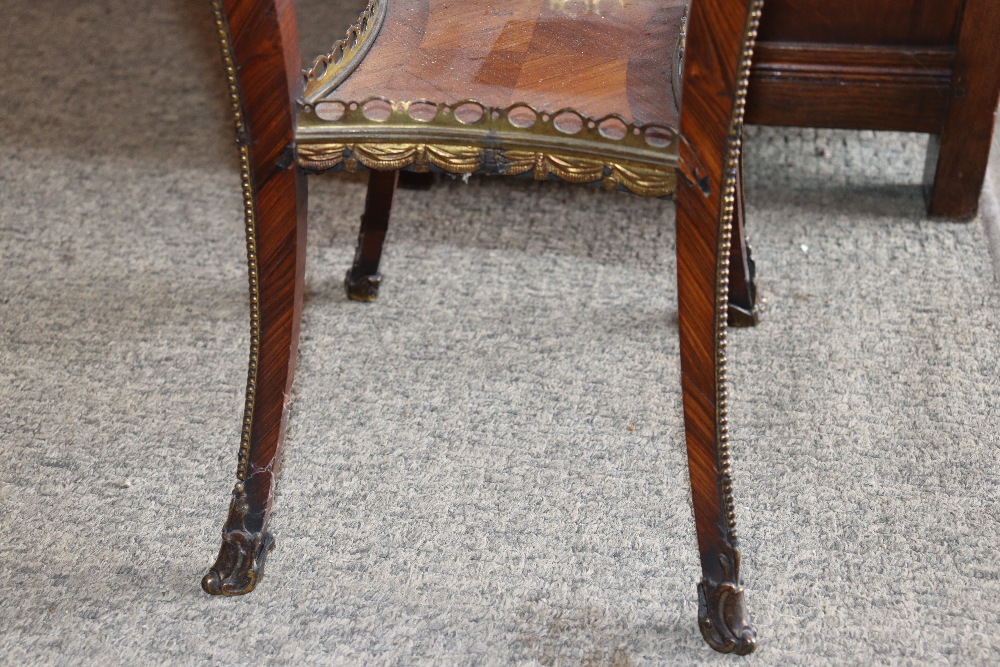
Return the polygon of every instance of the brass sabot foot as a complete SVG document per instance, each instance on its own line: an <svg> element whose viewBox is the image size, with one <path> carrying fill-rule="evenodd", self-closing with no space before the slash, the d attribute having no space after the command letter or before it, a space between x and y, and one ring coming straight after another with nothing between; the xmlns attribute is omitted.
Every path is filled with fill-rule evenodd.
<svg viewBox="0 0 1000 667"><path fill-rule="evenodd" d="M711 648L722 653L733 653L739 655L747 655L755 651L757 646L757 631L749 620L744 598L744 590L736 584L729 582L718 584L704 581L698 585L699 599L699 626L705 640Z"/></svg>
<svg viewBox="0 0 1000 667"><path fill-rule="evenodd" d="M761 322L767 312L768 304L767 299L763 296L754 288L752 293L753 297L753 302L752 306L749 310L743 306L735 304L731 302L728 305L728 322L729 326L743 328L755 326Z"/></svg>
<svg viewBox="0 0 1000 667"><path fill-rule="evenodd" d="M376 302L382 277L380 274L355 277L349 270L345 278L345 286L348 298L355 301L368 302Z"/></svg>
<svg viewBox="0 0 1000 667"><path fill-rule="evenodd" d="M728 324L732 327L746 328L755 326L760 322L763 309L757 303L750 311L737 305L730 303L728 306Z"/></svg>
<svg viewBox="0 0 1000 667"><path fill-rule="evenodd" d="M214 595L234 596L247 594L253 590L262 577L266 557L274 545L274 538L268 533L254 535L240 531L236 531L223 535L223 542L216 562L200 583L207 593Z"/></svg>
<svg viewBox="0 0 1000 667"><path fill-rule="evenodd" d="M266 557L274 545L274 538L265 531L254 532L246 529L245 521L248 511L247 497L243 483L239 482L235 486L227 520L222 535L222 544L216 562L200 583L207 593L214 595L235 596L251 592L262 577Z"/></svg>

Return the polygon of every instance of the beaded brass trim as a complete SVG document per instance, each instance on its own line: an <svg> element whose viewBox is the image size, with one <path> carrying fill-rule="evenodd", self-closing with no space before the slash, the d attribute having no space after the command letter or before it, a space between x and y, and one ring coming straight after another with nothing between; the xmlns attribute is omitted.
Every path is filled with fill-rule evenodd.
<svg viewBox="0 0 1000 667"><path fill-rule="evenodd" d="M314 105L305 104L299 115L296 137L298 164L308 171L364 168L379 170L411 169L425 172L433 166L449 173L461 174L479 172L508 175L533 174L539 181L554 177L574 183L597 182L610 189L622 188L643 196L662 197L674 192L678 134L673 129L657 125L636 126L615 115L593 120L567 108L550 114L521 103L503 109L489 108L471 99L449 105L424 101L398 102L373 98L363 102L324 101Z"/></svg>
<svg viewBox="0 0 1000 667"><path fill-rule="evenodd" d="M728 393L728 360L726 351L728 342L728 304L730 251L736 196L737 172L742 141L742 131L753 51L764 0L751 0L745 24L743 46L737 73L735 99L728 130L727 148L723 175L717 268L715 340L717 417L716 430L719 446L719 467L722 484L722 498L730 541L738 556L735 502L732 489L732 468L728 421L729 398ZM734 582L739 583L739 562L738 557L733 567Z"/></svg>
<svg viewBox="0 0 1000 667"><path fill-rule="evenodd" d="M250 437L254 413L260 341L259 278L258 266L256 217L250 169L249 148L246 141L247 131L236 75L236 70L230 35L220 0L212 0L212 8L219 37L238 144L245 222L250 300L250 349L246 395L236 478L241 481L246 480L249 457Z"/></svg>
<svg viewBox="0 0 1000 667"><path fill-rule="evenodd" d="M330 53L318 57L310 68L304 72L305 83L304 98L307 103L315 103L345 80L362 60L374 42L383 24L387 9L388 0L370 0L356 23L349 28L345 38L336 43Z"/></svg>

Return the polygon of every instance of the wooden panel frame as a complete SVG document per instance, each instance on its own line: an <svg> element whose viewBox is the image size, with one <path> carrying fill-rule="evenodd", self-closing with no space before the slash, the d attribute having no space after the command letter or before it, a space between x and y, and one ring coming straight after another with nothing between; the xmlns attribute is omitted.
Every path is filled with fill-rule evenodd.
<svg viewBox="0 0 1000 667"><path fill-rule="evenodd" d="M747 108L747 122L753 124L904 131L930 133L938 132L947 108L951 85L954 52L951 48L931 47L916 49L880 46L842 45L761 42L756 48Z"/></svg>
<svg viewBox="0 0 1000 667"><path fill-rule="evenodd" d="M761 41L756 50L747 109L747 121L754 124L918 132L931 134L925 178L929 216L963 220L975 218L989 154L995 113L1000 92L1000 49L995 48L994 37L1000 29L1000 4L992 0L846 0L834 4L824 0L772 0L765 15Z"/></svg>

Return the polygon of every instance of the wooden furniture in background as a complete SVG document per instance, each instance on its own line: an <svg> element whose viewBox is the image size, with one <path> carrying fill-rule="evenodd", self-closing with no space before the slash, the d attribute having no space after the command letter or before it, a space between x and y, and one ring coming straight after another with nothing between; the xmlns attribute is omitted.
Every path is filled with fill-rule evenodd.
<svg viewBox="0 0 1000 667"><path fill-rule="evenodd" d="M762 0L693 0L690 7L683 79L684 109L679 118L674 98L674 61L685 0L632 0L625 2L562 0L498 3L494 1L372 0L344 40L301 75L292 0L214 0L240 154L250 282L251 346L245 409L235 484L218 559L201 583L209 594L240 595L254 589L273 541L267 528L284 435L301 315L306 232L306 172L364 169L373 170L356 260L347 282L352 298L374 301L379 283L377 267L399 169L516 175L600 185L646 196L666 196L676 188L679 324L685 427L695 520L703 578L699 586L699 624L706 641L717 651L747 654L756 647L756 631L748 620L742 586L728 443L726 349L731 238L743 206L739 186L740 137L751 55ZM736 242L737 264L744 244Z"/></svg>
<svg viewBox="0 0 1000 667"><path fill-rule="evenodd" d="M930 216L969 220L975 216L986 169L1000 87L1000 49L996 42L1000 29L1000 2L989 0L768 0L756 49L747 106L747 122L755 124L919 132L933 135L927 157L925 182Z"/></svg>

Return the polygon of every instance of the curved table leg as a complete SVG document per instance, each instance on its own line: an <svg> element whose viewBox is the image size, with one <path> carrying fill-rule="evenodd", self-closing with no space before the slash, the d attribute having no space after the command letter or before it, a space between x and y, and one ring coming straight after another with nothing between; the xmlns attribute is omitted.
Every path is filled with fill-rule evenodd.
<svg viewBox="0 0 1000 667"><path fill-rule="evenodd" d="M756 630L748 618L740 576L740 549L736 532L728 433L727 342L730 251L737 194L740 132L753 37L760 8L759 0L695 0L690 7L681 120L681 142L677 199L678 306L685 429L694 513L703 579L699 586L699 624L704 638L713 649L727 653L748 654L756 649ZM744 32L751 38L744 45Z"/></svg>
<svg viewBox="0 0 1000 667"><path fill-rule="evenodd" d="M236 482L217 561L201 582L209 594L237 595L251 592L260 578L265 556L273 544L267 528L287 417L288 403L296 356L303 291L306 232L306 179L294 164L295 102L300 93L299 57L292 0L217 0L213 1L234 110L240 156L246 223L251 314L251 344L245 409Z"/></svg>

